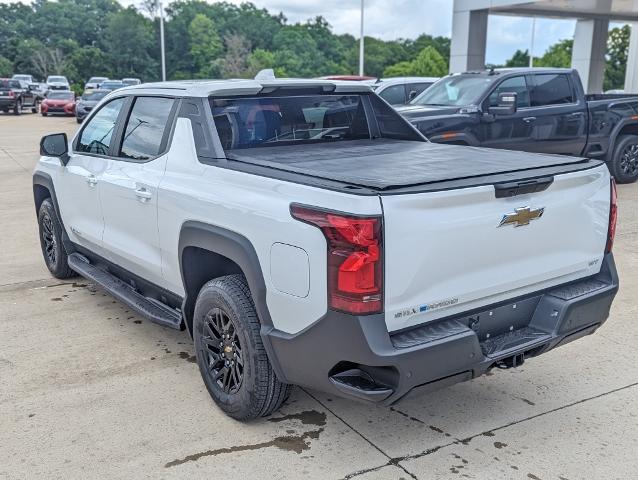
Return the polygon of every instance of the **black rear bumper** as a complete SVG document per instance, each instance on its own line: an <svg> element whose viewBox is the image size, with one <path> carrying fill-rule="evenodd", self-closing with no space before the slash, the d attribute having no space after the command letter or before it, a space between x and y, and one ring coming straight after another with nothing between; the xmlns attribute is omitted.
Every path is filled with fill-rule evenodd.
<svg viewBox="0 0 638 480"><path fill-rule="evenodd" d="M610 307L618 289L618 278L612 254L607 254L604 259L600 273L593 277L553 288L500 304L422 325L400 332L388 333L383 314L359 317L330 311L321 319L302 332L292 335L263 327L262 336L275 370L282 381L309 387L339 395L389 404L393 403L412 391L427 391L477 377L495 366L510 367L520 365L524 360L593 332L607 319Z"/></svg>

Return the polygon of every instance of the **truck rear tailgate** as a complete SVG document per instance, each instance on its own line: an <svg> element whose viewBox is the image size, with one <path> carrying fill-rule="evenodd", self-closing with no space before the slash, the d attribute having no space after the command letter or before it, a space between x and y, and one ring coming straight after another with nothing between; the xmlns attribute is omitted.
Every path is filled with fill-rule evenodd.
<svg viewBox="0 0 638 480"><path fill-rule="evenodd" d="M610 202L610 177L606 167L601 165L594 168L557 175L547 190L504 198L496 198L494 185L408 194L381 194L384 216L385 272L385 312L388 331L394 331L498 302L599 273L606 243Z"/></svg>

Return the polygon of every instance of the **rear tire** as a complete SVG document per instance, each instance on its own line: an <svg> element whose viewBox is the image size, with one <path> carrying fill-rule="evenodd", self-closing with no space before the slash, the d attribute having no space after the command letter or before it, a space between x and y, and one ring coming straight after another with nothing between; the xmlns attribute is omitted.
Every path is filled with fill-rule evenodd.
<svg viewBox="0 0 638 480"><path fill-rule="evenodd" d="M51 201L48 197L41 204L38 214L38 221L41 247L43 256L47 267L53 276L59 279L66 279L77 275L68 265L68 256L64 248L62 240L62 227L60 223L56 211Z"/></svg>
<svg viewBox="0 0 638 480"><path fill-rule="evenodd" d="M35 114L38 113L39 109L39 102L36 100L34 104L31 109L31 112Z"/></svg>
<svg viewBox="0 0 638 480"><path fill-rule="evenodd" d="M47 113L45 112L41 112L41 115L44 117L48 116L47 115Z"/></svg>
<svg viewBox="0 0 638 480"><path fill-rule="evenodd" d="M17 100L15 105L14 108L14 114L16 115L20 115L22 112L22 104L21 100Z"/></svg>
<svg viewBox="0 0 638 480"><path fill-rule="evenodd" d="M193 323L193 330L197 361L205 384L211 396L218 406L229 416L241 421L247 421L263 416L269 415L279 408L290 395L293 386L281 382L277 379L269 360L260 335L260 324L250 291L243 275L230 275L211 280L203 286L196 301Z"/></svg>
<svg viewBox="0 0 638 480"><path fill-rule="evenodd" d="M638 135L623 135L617 139L616 145L612 157L608 163L608 167L611 173L618 183L630 183L638 180Z"/></svg>

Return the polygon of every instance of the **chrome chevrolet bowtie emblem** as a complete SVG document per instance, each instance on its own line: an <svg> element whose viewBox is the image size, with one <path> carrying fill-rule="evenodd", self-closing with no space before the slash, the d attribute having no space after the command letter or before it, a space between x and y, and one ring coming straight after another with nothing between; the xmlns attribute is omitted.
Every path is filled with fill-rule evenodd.
<svg viewBox="0 0 638 480"><path fill-rule="evenodd" d="M502 219L498 227L509 225L513 225L517 227L529 225L530 221L540 218L544 212L544 208L535 209L533 210L528 207L524 207L520 208L516 208L514 213L507 214L503 215Z"/></svg>

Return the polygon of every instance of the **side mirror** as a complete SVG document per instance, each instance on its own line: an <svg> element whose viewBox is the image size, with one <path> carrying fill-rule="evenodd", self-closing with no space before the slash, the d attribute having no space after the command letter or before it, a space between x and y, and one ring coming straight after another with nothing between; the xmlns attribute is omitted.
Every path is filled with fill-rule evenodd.
<svg viewBox="0 0 638 480"><path fill-rule="evenodd" d="M64 166L66 166L69 160L67 135L64 133L59 133L57 134L52 134L42 137L40 144L40 155L59 158Z"/></svg>
<svg viewBox="0 0 638 480"><path fill-rule="evenodd" d="M410 101L414 99L417 95L417 91L413 90L412 89L409 93L408 97L408 101Z"/></svg>
<svg viewBox="0 0 638 480"><path fill-rule="evenodd" d="M514 115L517 111L517 93L513 92L503 92L499 93L498 100L498 105L489 107L489 113L495 115Z"/></svg>

